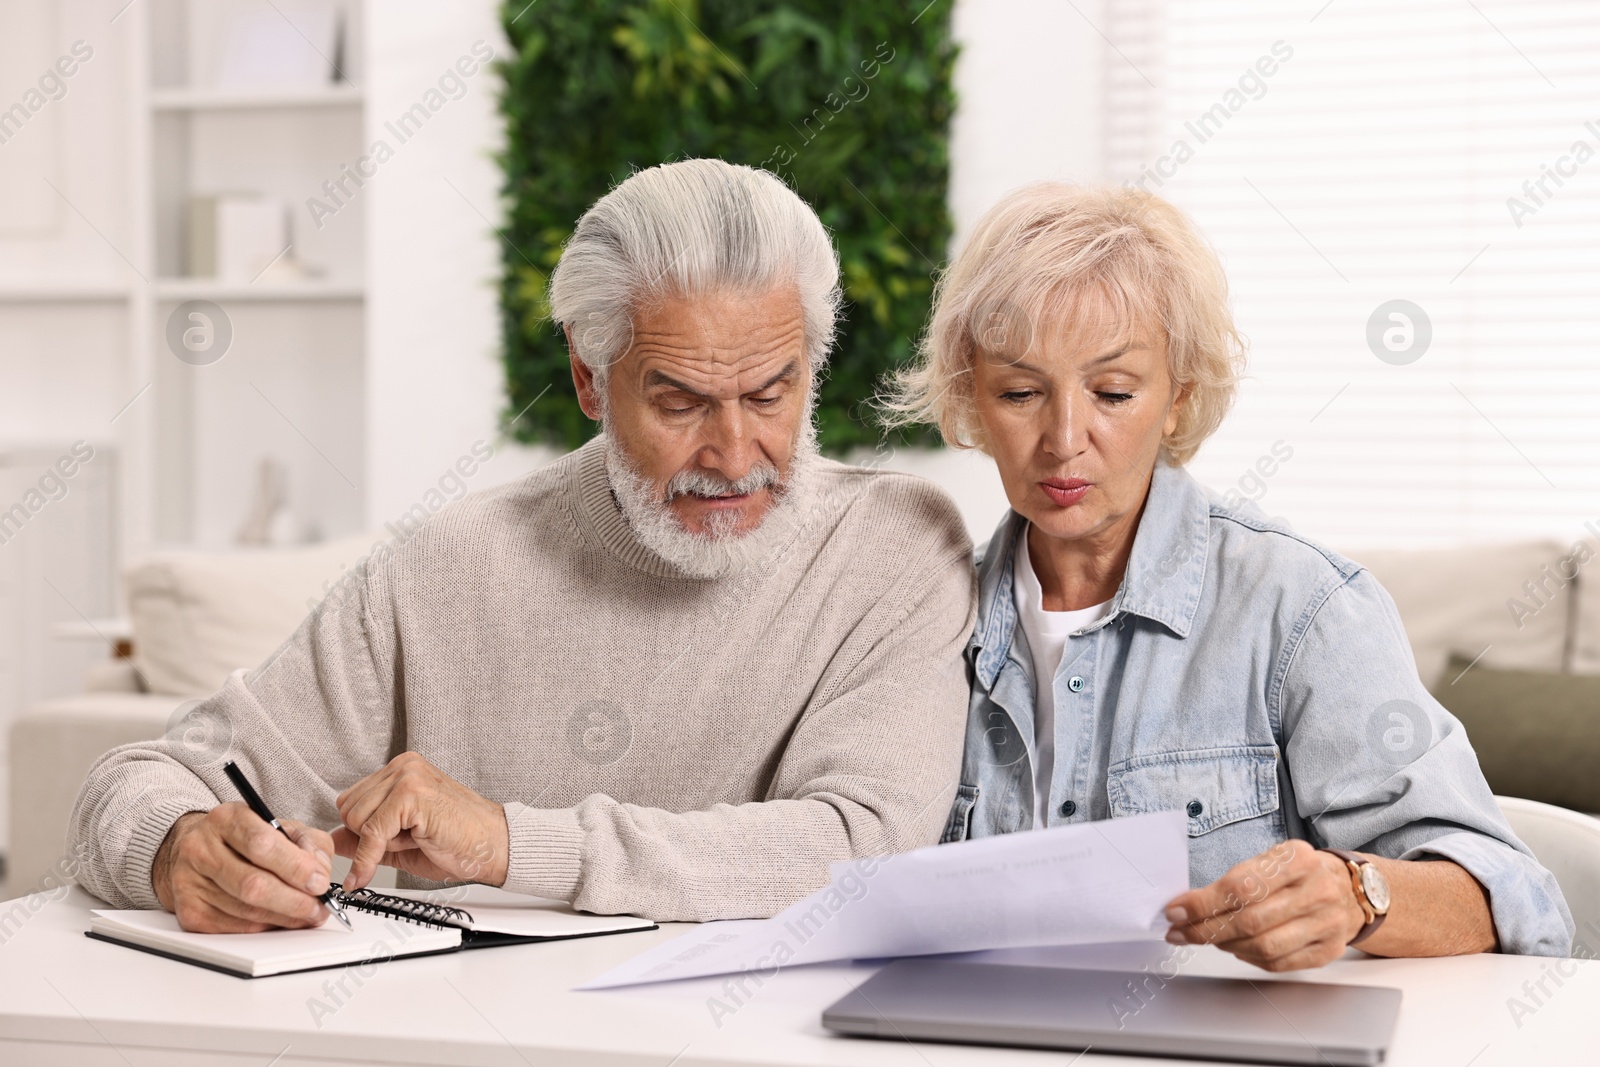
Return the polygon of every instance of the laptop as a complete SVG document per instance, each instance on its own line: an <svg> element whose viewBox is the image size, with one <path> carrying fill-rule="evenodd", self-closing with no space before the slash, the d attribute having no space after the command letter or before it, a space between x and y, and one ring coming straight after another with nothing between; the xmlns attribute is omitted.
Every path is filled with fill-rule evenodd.
<svg viewBox="0 0 1600 1067"><path fill-rule="evenodd" d="M1323 983L1186 976L1166 977L1158 973L1076 969L906 958L891 963L822 1013L824 1028L848 1036L1184 1057L1276 1064L1381 1065L1392 1038L1402 996L1398 989Z"/></svg>

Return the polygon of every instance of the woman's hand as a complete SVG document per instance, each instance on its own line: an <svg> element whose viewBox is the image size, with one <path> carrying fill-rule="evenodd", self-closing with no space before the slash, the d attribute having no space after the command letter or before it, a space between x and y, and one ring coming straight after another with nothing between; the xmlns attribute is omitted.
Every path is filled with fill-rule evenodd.
<svg viewBox="0 0 1600 1067"><path fill-rule="evenodd" d="M332 834L338 854L354 860L344 886L353 891L369 884L378 865L391 866L429 880L476 882L500 886L506 878L509 852L509 833L503 808L453 779L413 751L394 757L385 767L354 784L337 797L337 807L344 825Z"/></svg>
<svg viewBox="0 0 1600 1067"><path fill-rule="evenodd" d="M1211 885L1181 894L1169 903L1165 916L1172 925L1165 939L1174 944L1213 944L1245 961L1272 972L1321 966L1340 957L1367 920L1358 903L1347 864L1301 840L1291 840L1236 865Z"/></svg>

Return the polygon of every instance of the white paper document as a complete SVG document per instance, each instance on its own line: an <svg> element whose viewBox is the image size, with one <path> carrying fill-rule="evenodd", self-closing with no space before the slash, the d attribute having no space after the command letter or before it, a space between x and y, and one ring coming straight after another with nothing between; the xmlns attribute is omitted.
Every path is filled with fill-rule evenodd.
<svg viewBox="0 0 1600 1067"><path fill-rule="evenodd" d="M1166 903L1189 888L1185 814L1173 811L927 847L901 855L834 863L830 884L770 919L712 922L647 951L578 988L595 989L746 971L768 978L784 967L832 960L881 958L1018 947L1109 942L1161 937L1167 925L1161 914Z"/></svg>

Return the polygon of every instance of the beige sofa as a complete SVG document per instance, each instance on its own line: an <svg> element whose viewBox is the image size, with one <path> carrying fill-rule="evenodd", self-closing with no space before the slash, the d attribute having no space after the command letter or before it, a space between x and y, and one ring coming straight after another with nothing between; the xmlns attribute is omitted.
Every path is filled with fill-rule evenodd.
<svg viewBox="0 0 1600 1067"><path fill-rule="evenodd" d="M84 694L41 703L16 721L11 728L10 775L12 817L4 896L8 898L71 874L65 843L67 821L86 771L101 754L119 745L157 737L182 720L188 709L216 690L234 669L259 664L293 632L312 606L383 537L372 534L303 548L248 550L220 553L180 552L158 554L129 567L124 576L133 641L132 659L109 660L90 671Z"/></svg>
<svg viewBox="0 0 1600 1067"><path fill-rule="evenodd" d="M126 576L134 653L131 661L115 661L93 671L87 693L38 705L14 725L11 740L12 826L6 897L31 889L52 873L61 877L67 820L83 776L96 757L116 745L161 735L192 703L214 691L233 669L258 664L292 633L311 605L380 538L369 536L295 550L164 554L130 567ZM1397 601L1422 677L1434 686L1452 655L1493 667L1534 671L1600 674L1600 558L1590 564L1596 573L1559 586L1543 578L1569 551L1553 541L1452 550L1351 552L1352 557L1368 565ZM1523 583L1543 581L1542 606L1517 620L1507 605L1512 597L1529 601Z"/></svg>

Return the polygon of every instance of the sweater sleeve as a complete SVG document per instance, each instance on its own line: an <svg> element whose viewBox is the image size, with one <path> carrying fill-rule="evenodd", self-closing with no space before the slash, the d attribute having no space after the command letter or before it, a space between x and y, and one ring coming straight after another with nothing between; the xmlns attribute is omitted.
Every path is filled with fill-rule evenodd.
<svg viewBox="0 0 1600 1067"><path fill-rule="evenodd" d="M278 814L328 829L340 823L334 801L338 792L388 760L397 741L392 690L382 658L373 651L390 645L381 635L388 624L385 597L375 596L370 569L363 566L340 584L271 658L253 671L235 671L218 693L189 710L161 739L120 746L100 758L88 773L71 817L69 846L79 858L78 880L88 891L121 908L159 908L151 880L151 863L174 822L188 811L204 811L238 797L221 769L226 761L236 760Z"/></svg>
<svg viewBox="0 0 1600 1067"><path fill-rule="evenodd" d="M1531 955L1567 955L1574 925L1558 884L1508 826L1484 777L1463 726L1422 686L1394 603L1370 573L1362 569L1331 591L1311 618L1287 671L1282 693L1283 734L1295 799L1312 843L1406 860L1448 859L1466 869L1486 890L1501 952Z"/></svg>
<svg viewBox="0 0 1600 1067"><path fill-rule="evenodd" d="M914 556L898 586L904 592L872 607L838 652L782 751L764 800L682 813L625 803L597 793L566 809L540 809L514 803L505 805L511 844L507 890L570 900L578 909L600 913L636 913L667 922L769 916L827 882L831 861L894 852L936 843L957 784L968 695L961 656L974 615L976 594L969 550Z"/></svg>

